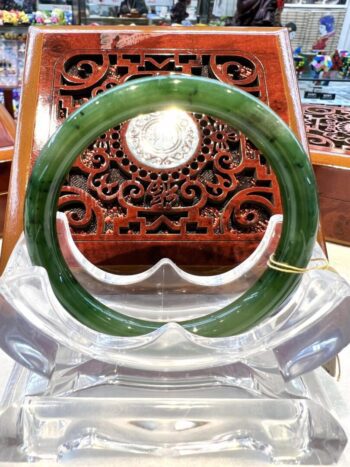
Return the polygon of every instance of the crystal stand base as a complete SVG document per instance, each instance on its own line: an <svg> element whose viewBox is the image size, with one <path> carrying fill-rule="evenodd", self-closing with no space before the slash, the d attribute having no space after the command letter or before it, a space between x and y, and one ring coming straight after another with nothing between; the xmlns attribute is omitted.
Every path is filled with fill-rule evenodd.
<svg viewBox="0 0 350 467"><path fill-rule="evenodd" d="M287 383L282 383L278 374L271 376L265 387L241 367L231 366L216 370L216 376L199 375L186 384L186 378L179 379L178 384L164 379L158 386L153 379L145 377L141 387L117 372L114 379L94 385L83 385L69 394L59 396L51 394L43 379L25 370L17 370L16 379L10 385L13 400L4 405L0 417L0 461L80 461L130 458L141 455L144 460L156 457L181 458L200 460L214 455L250 467L254 463L311 464L322 465L336 463L343 452L347 439L344 431L336 419L329 400L339 400L336 384L321 368ZM25 395L39 390L45 395Z"/></svg>

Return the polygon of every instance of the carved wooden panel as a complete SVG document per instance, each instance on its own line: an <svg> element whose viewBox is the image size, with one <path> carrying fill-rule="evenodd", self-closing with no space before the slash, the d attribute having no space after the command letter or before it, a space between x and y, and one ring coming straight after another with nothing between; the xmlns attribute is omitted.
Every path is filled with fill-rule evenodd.
<svg viewBox="0 0 350 467"><path fill-rule="evenodd" d="M188 133L182 151L195 147L190 157L175 164L157 166L141 163L128 139L128 131L134 123L126 122L105 132L79 156L69 174L59 202L59 208L67 214L72 234L79 248L95 264L121 271L131 266L147 267L163 257L169 257L182 267L206 271L229 267L240 262L252 253L263 236L269 217L282 211L277 182L264 157L244 135L209 115L187 114L199 142L195 144ZM29 164L19 163L25 179L46 140L69 114L97 94L127 81L157 74L182 73L219 80L241 88L267 103L293 128L299 138L305 143L292 60L286 31L264 29L244 31L232 28L199 30L179 28L61 28L56 31L33 28L28 45L32 58L24 85L22 115L26 109L26 130L28 138L22 137L19 146L19 160L29 160ZM8 224L12 237L19 229L20 223L10 219ZM12 193L23 192L23 183L13 180ZM14 240L3 242L6 256ZM161 159L169 157L163 153Z"/></svg>
<svg viewBox="0 0 350 467"><path fill-rule="evenodd" d="M314 164L319 191L321 216L325 238L336 243L350 244L350 122L350 111L348 107L325 105L303 105L305 123L312 160Z"/></svg>
<svg viewBox="0 0 350 467"><path fill-rule="evenodd" d="M341 154L350 157L350 108L341 106L319 105L303 105L304 114L304 118L307 136L309 145L312 150L319 151L332 152L338 155Z"/></svg>
<svg viewBox="0 0 350 467"><path fill-rule="evenodd" d="M63 188L59 206L67 215L75 239L115 239L148 241L152 239L181 241L187 239L199 241L236 240L242 237L259 240L264 232L270 215L281 212L280 199L276 179L263 157L250 141L233 128L206 115L192 114L199 137L199 144L189 161L171 168L152 168L139 162L129 149L126 134L128 122L107 131L79 157L69 175L67 185ZM238 86L267 102L267 95L262 66L255 57L242 52L203 54L184 53L165 51L161 54L151 50L146 53L113 53L66 56L56 65L56 83L61 83L54 92L58 119L62 120L86 101L101 92L130 80L149 75L174 72L205 76Z"/></svg>

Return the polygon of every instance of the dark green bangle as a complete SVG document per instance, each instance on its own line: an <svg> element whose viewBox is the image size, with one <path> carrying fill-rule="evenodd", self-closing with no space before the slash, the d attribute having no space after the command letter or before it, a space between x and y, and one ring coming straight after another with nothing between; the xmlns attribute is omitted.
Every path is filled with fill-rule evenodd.
<svg viewBox="0 0 350 467"><path fill-rule="evenodd" d="M174 75L136 80L112 89L94 98L70 116L45 145L34 167L27 190L25 206L25 234L32 263L46 269L55 295L66 310L82 323L93 329L104 333L121 336L137 336L156 330L162 323L132 318L108 308L93 297L77 282L64 260L58 244L56 228L56 213L59 194L66 175L77 156L100 135L107 130L142 113L148 113L164 109L170 106L178 106L186 110L211 115L224 121L243 132L264 154L277 176L282 198L284 218L282 235L274 257L277 261L300 267L306 267L311 256L318 224L318 205L313 171L307 155L288 127L266 106L255 98L240 90L209 79ZM291 294L299 283L300 276L277 271L267 268L255 284L233 303L220 310L205 316L179 323L188 331L204 336L213 337L229 336L245 331L275 311Z"/></svg>

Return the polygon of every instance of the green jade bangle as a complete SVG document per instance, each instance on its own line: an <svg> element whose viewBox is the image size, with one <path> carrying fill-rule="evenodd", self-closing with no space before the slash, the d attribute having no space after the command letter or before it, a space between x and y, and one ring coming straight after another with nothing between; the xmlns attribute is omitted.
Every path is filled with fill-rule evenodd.
<svg viewBox="0 0 350 467"><path fill-rule="evenodd" d="M318 204L313 171L309 160L302 147L285 123L272 111L257 99L238 89L212 80L181 75L173 75L142 79L124 84L99 95L80 108L66 120L46 144L36 162L27 189L25 205L25 233L29 254L33 264L45 268L55 295L64 308L84 325L103 333L121 336L134 336L146 334L159 328L163 323L138 319L124 315L102 304L84 289L75 278L65 262L58 243L56 227L56 210L61 187L70 168L78 155L98 137L107 130L140 114L145 114L176 106L188 111L210 115L222 120L243 132L263 153L277 176L281 193L284 217L282 233L275 255L277 261L303 268L307 266L314 246L318 223ZM258 280L241 296L234 302L219 310L205 316L180 322L185 329L198 335L210 337L226 337L246 331L277 310L292 293L300 281L300 275L277 271L267 268Z"/></svg>

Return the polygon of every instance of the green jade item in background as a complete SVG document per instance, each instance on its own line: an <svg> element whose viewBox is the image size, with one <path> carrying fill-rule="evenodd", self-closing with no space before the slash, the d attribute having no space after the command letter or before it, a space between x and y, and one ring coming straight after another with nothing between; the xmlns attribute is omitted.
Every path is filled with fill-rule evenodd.
<svg viewBox="0 0 350 467"><path fill-rule="evenodd" d="M121 336L136 336L151 332L160 327L163 323L137 319L121 314L99 302L79 284L66 264L59 247L56 229L56 212L60 189L70 168L77 156L99 136L107 130L140 114L150 113L172 107L178 107L187 111L207 114L222 120L244 133L263 153L277 176L281 193L284 217L281 239L274 256L277 261L300 267L306 267L311 257L318 225L318 204L313 171L308 157L291 131L272 110L252 96L238 89L212 80L181 75L171 75L137 80L114 88L94 98L69 117L50 139L43 149L35 164L26 193L25 214L25 234L32 263L45 268L55 295L66 310L84 325L101 332ZM234 302L224 308L202 317L180 322L187 331L209 337L222 337L234 335L245 331L276 311L295 289L301 279L301 275L277 271L267 268L255 284Z"/></svg>

